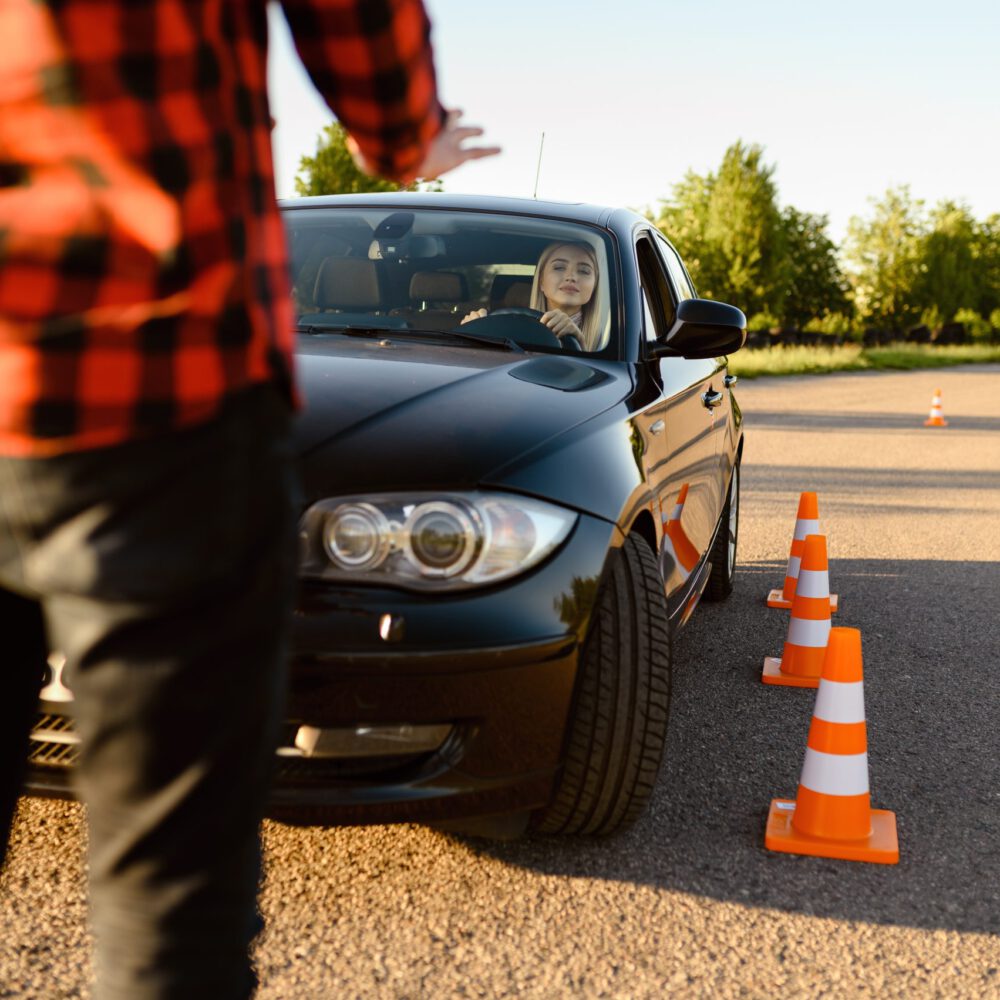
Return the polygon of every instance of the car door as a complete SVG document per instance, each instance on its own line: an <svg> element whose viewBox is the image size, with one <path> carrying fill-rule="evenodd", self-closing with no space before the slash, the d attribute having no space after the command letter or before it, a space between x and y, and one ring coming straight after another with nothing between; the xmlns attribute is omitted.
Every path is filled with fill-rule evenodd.
<svg viewBox="0 0 1000 1000"><path fill-rule="evenodd" d="M719 511L721 511L735 460L735 438L731 438L731 433L736 423L733 418L730 386L736 382L735 376L728 376L728 367L721 367L711 381L713 394L721 393L721 397L714 395L715 418L713 424L719 468L718 486L721 492L718 498ZM688 272L675 249L658 230L653 229L654 242L665 265L678 301L697 297Z"/></svg>
<svg viewBox="0 0 1000 1000"><path fill-rule="evenodd" d="M642 293L644 314L644 358L639 361L659 388L659 400L645 412L648 420L648 482L655 495L663 527L659 557L669 599L683 600L689 579L701 557L707 552L722 507L723 487L719 482L719 400L722 374L715 360L691 360L678 357L653 357L652 346L664 338L673 325L677 301L684 290L674 290L651 231L641 228L636 235L635 248Z"/></svg>

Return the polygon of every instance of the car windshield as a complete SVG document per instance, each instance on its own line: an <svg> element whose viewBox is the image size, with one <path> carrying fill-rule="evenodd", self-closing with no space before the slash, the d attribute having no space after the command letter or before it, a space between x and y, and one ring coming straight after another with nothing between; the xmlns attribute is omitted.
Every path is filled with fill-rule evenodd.
<svg viewBox="0 0 1000 1000"><path fill-rule="evenodd" d="M516 342L530 350L564 351L612 357L618 348L611 335L616 294L612 244L606 233L594 227L546 218L468 211L354 206L288 207L283 212L290 250L296 325L313 333L336 329L435 332L460 331L466 344L474 337ZM572 323L559 316L542 326L541 316L561 311Z"/></svg>

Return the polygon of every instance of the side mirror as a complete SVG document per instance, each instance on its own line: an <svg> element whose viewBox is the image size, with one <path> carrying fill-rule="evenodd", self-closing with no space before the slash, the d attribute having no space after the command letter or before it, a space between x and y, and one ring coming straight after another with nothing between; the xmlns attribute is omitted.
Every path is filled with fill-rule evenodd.
<svg viewBox="0 0 1000 1000"><path fill-rule="evenodd" d="M691 359L706 359L731 354L743 347L747 338L746 318L741 310L729 304L705 299L689 299L680 302L677 308L675 324L663 339L651 345L653 357L680 356Z"/></svg>

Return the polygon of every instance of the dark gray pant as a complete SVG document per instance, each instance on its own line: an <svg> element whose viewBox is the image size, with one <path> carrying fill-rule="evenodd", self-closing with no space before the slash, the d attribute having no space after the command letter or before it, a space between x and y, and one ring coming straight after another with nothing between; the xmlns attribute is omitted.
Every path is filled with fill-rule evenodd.
<svg viewBox="0 0 1000 1000"><path fill-rule="evenodd" d="M16 639L0 693L0 774L0 834L5 835L17 793L26 736L39 686L42 615L50 646L67 654L64 678L75 696L74 714L82 745L77 788L88 808L91 916L96 939L98 998L246 998L255 985L247 950L258 927L259 830L284 701L284 658L294 585L296 496L289 452L287 404L270 388L260 387L232 399L218 420L162 438L46 459L0 459L0 611L14 610Z"/></svg>

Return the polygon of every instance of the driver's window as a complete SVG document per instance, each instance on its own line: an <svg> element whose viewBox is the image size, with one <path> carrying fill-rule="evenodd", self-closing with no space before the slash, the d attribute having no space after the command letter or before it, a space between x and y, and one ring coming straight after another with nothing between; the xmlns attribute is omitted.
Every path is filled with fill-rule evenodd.
<svg viewBox="0 0 1000 1000"><path fill-rule="evenodd" d="M644 339L647 341L654 341L658 338L657 325L644 287L640 284L640 289L642 296L642 300L644 317Z"/></svg>
<svg viewBox="0 0 1000 1000"><path fill-rule="evenodd" d="M679 257L674 249L660 233L656 232L655 237L668 271L673 281L674 286L680 299L689 299L697 297L684 267Z"/></svg>
<svg viewBox="0 0 1000 1000"><path fill-rule="evenodd" d="M663 272L661 264L648 236L641 236L635 245L639 267L644 313L645 339L649 341L660 339L666 336L673 324L675 310L672 297Z"/></svg>

